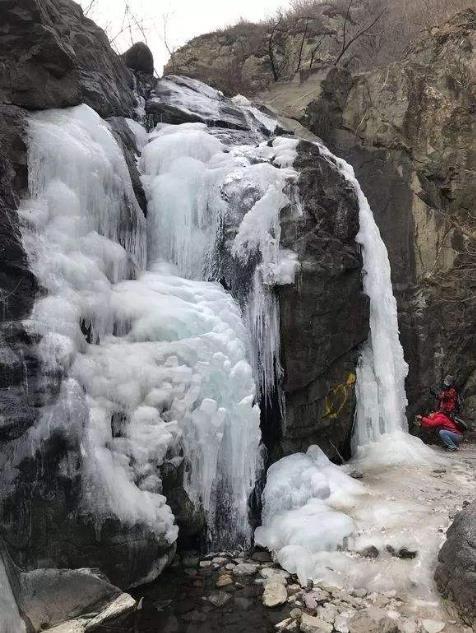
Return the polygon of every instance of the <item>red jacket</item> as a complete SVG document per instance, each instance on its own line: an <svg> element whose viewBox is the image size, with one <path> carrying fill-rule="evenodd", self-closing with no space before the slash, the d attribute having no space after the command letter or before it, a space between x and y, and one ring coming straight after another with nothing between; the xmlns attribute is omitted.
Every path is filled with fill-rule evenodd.
<svg viewBox="0 0 476 633"><path fill-rule="evenodd" d="M447 413L453 413L457 411L458 407L458 393L454 387L451 387L446 389L441 390L438 394L438 410Z"/></svg>
<svg viewBox="0 0 476 633"><path fill-rule="evenodd" d="M422 427L428 429L437 427L441 429L445 429L461 435L463 434L455 422L450 418L441 412L430 413L428 416L423 416L421 422Z"/></svg>

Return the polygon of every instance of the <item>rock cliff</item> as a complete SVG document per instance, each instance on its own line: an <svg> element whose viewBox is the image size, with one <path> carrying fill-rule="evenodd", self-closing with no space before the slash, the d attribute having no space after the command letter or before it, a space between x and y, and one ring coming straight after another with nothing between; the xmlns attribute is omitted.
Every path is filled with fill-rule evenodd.
<svg viewBox="0 0 476 633"><path fill-rule="evenodd" d="M435 28L410 49L404 60L375 71L354 75L344 69L322 69L302 83L283 83L262 94L261 99L277 111L304 124L351 163L374 212L391 260L393 283L398 303L401 337L410 371L407 383L410 415L432 405L427 388L448 372L454 373L466 396L465 411L470 417L475 415L475 314L474 305L475 225L473 213L475 160L474 148L476 13L470 9L455 16L445 24Z"/></svg>

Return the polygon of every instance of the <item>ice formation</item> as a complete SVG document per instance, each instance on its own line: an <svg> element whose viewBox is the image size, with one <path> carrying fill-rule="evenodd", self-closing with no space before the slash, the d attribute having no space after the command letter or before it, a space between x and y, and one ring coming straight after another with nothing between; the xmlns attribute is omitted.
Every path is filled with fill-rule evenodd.
<svg viewBox="0 0 476 633"><path fill-rule="evenodd" d="M206 512L210 544L232 545L249 543L248 501L261 465L260 433L255 378L263 392L273 389L279 370L279 321L273 285L291 283L299 266L295 253L280 248L280 210L291 202L286 192L297 179L292 167L297 141L279 138L269 145L256 122L248 143L227 145L202 123L160 125L148 135L135 121L128 121L142 155L140 162L148 201L147 222L136 200L123 154L105 121L85 105L33 114L30 119L28 153L30 198L22 203L23 240L34 271L46 292L37 300L27 327L42 336L39 349L45 372L64 375L56 404L44 408L39 423L29 431L27 441L15 447L10 480L14 480L16 464L59 426L82 445L83 507L95 517L99 527L107 517L116 517L127 524L143 523L171 543L178 537L174 517L162 493L161 466L168 461L176 467L185 458L185 487L191 499ZM225 241L230 257L246 263L253 258L257 263L250 291L242 299L241 308L216 280L220 265L218 252ZM182 86L180 99L193 98L193 87ZM217 533L226 516L226 533ZM243 208L229 202L245 199ZM236 227L224 236L224 225Z"/></svg>
<svg viewBox="0 0 476 633"><path fill-rule="evenodd" d="M280 247L280 211L291 202L287 189L296 182L297 174L292 166L296 153L297 140L277 137L270 147L265 140L257 144L226 146L202 123L185 123L180 125L159 125L144 150L142 164L150 199L149 206L149 252L153 257L159 255L176 265L180 274L192 279L209 279L214 277L218 239L224 223L238 226L230 248L231 254L245 265L253 258L259 257L259 263L254 272L251 291L244 301L245 320L251 335L251 352L255 377L262 395L271 397L275 395L276 380L280 377L279 354L279 320L276 301L272 286L293 283L295 274L299 267L296 254ZM245 208L236 210L227 202L231 199L245 200ZM251 199L246 207L247 196Z"/></svg>
<svg viewBox="0 0 476 633"><path fill-rule="evenodd" d="M274 464L268 469L266 486L263 495L263 505L262 526L255 531L256 543L276 552L279 562L289 571L297 574L303 583L315 576L313 556L317 551L335 551L338 547L342 547L346 539L353 533L354 523L348 515L340 511L341 505L345 508L356 501L358 495L363 493L363 487L332 463L328 459L318 446L310 446L306 454L297 453L284 458Z"/></svg>

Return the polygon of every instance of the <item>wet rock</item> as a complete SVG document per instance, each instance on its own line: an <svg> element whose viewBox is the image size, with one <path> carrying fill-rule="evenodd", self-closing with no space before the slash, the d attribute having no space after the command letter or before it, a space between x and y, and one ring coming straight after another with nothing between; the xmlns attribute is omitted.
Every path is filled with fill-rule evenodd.
<svg viewBox="0 0 476 633"><path fill-rule="evenodd" d="M440 633L445 627L445 623L443 622L430 619L424 619L421 624L425 633Z"/></svg>
<svg viewBox="0 0 476 633"><path fill-rule="evenodd" d="M113 620L129 612L135 608L137 602L128 594L124 593L119 596L99 614L88 622L85 627L85 632L90 633L100 627L106 625Z"/></svg>
<svg viewBox="0 0 476 633"><path fill-rule="evenodd" d="M252 560L262 563L272 562L272 558L270 553L268 551L264 550L262 551L255 551L252 555Z"/></svg>
<svg viewBox="0 0 476 633"><path fill-rule="evenodd" d="M223 607L232 597L227 593L222 591L218 591L211 594L207 598L210 603L219 608Z"/></svg>
<svg viewBox="0 0 476 633"><path fill-rule="evenodd" d="M264 605L271 608L284 604L287 600L287 592L285 586L280 582L271 580L266 583L262 599Z"/></svg>
<svg viewBox="0 0 476 633"><path fill-rule="evenodd" d="M332 633L333 629L332 625L316 617L303 613L300 624L300 631L303 633Z"/></svg>
<svg viewBox="0 0 476 633"><path fill-rule="evenodd" d="M216 583L216 587L219 588L225 587L233 584L233 580L231 576L229 575L221 575Z"/></svg>
<svg viewBox="0 0 476 633"><path fill-rule="evenodd" d="M239 576L251 576L257 573L258 569L258 564L254 563L239 562L232 571L234 575Z"/></svg>
<svg viewBox="0 0 476 633"><path fill-rule="evenodd" d="M301 590L301 586L298 584L292 583L294 584L291 584L287 585L287 589L288 595L293 595L299 593Z"/></svg>
<svg viewBox="0 0 476 633"><path fill-rule="evenodd" d="M350 474L351 477L355 479L363 479L364 476L362 472L355 470L353 470Z"/></svg>
<svg viewBox="0 0 476 633"><path fill-rule="evenodd" d="M379 551L376 546L371 545L358 552L362 557L371 558L377 558L379 555Z"/></svg>

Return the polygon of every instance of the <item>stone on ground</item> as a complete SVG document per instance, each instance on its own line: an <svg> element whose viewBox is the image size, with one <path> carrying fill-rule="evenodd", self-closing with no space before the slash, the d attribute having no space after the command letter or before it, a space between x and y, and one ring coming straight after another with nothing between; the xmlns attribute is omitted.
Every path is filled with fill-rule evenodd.
<svg viewBox="0 0 476 633"><path fill-rule="evenodd" d="M287 592L285 586L281 582L269 581L265 586L265 587L262 599L264 605L271 608L283 604L287 601Z"/></svg>
<svg viewBox="0 0 476 633"><path fill-rule="evenodd" d="M217 607L223 607L232 597L227 593L222 591L218 591L213 593L208 596L208 601L212 604Z"/></svg>
<svg viewBox="0 0 476 633"><path fill-rule="evenodd" d="M332 633L333 629L332 625L316 617L307 614L303 614L301 619L300 628L301 633Z"/></svg>

